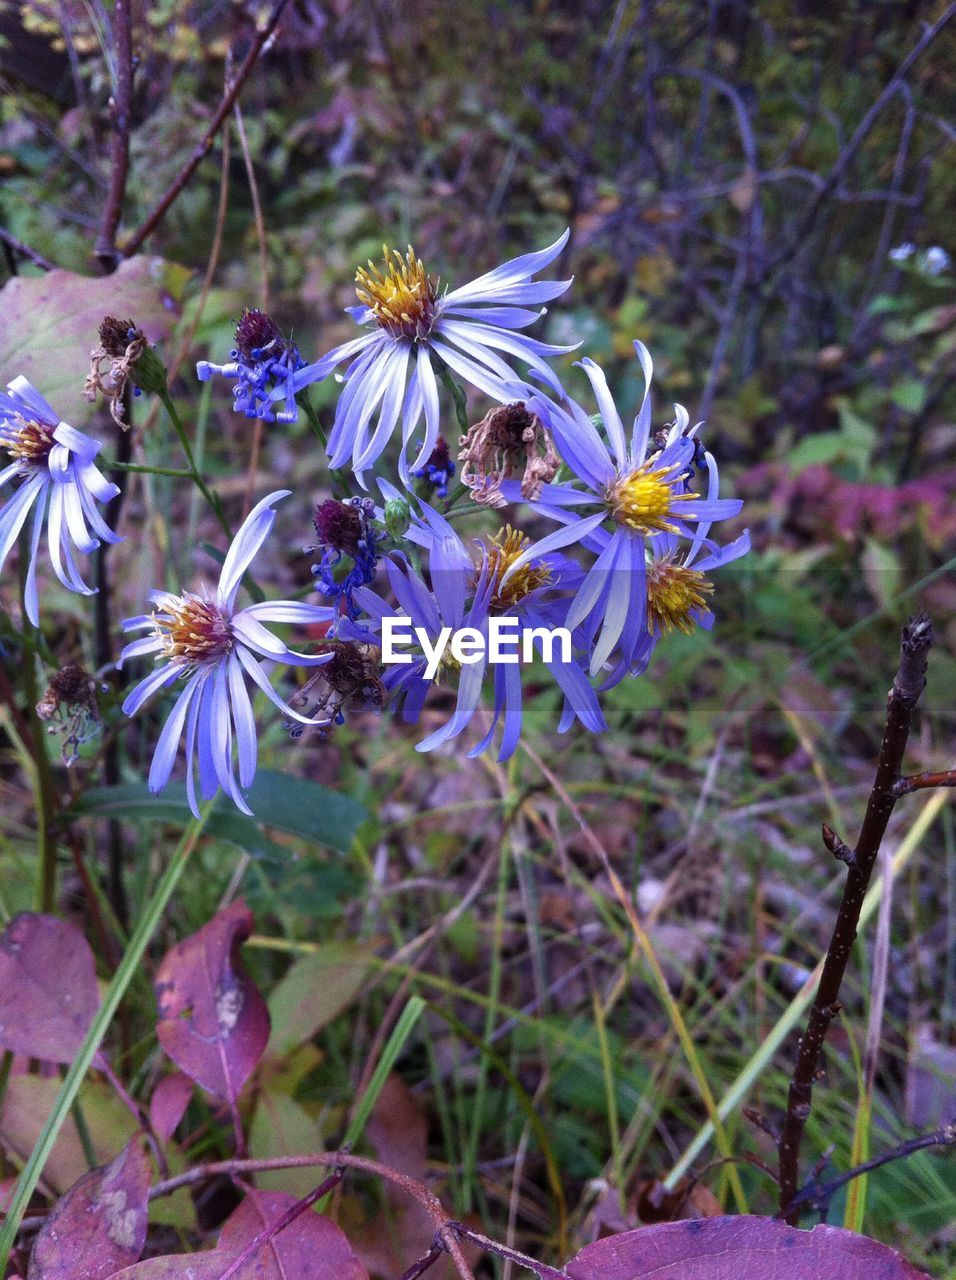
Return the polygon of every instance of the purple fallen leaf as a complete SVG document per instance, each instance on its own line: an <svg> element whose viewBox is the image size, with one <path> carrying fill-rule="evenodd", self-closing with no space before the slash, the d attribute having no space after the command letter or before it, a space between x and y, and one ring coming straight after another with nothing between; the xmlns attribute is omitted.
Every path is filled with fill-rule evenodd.
<svg viewBox="0 0 956 1280"><path fill-rule="evenodd" d="M132 1140L111 1164L90 1171L69 1189L57 1204L36 1238L26 1280L103 1280L136 1262L142 1252L146 1238L151 1167L140 1137Z"/></svg>
<svg viewBox="0 0 956 1280"><path fill-rule="evenodd" d="M191 1098L194 1086L192 1080L182 1072L176 1072L160 1081L154 1090L150 1102L149 1111L150 1123L154 1132L161 1143L166 1144L181 1121Z"/></svg>
<svg viewBox="0 0 956 1280"><path fill-rule="evenodd" d="M337 1280L368 1280L368 1274L340 1229L328 1219L308 1209L246 1260L231 1280ZM297 1204L295 1197L279 1192L251 1191L223 1227L218 1246L213 1252L153 1258L124 1269L113 1280L218 1280L240 1254L263 1230Z"/></svg>
<svg viewBox="0 0 956 1280"><path fill-rule="evenodd" d="M71 1063L100 1004L92 952L81 931L72 923L47 915L23 913L13 917L0 937L0 1049L65 1065Z"/></svg>
<svg viewBox="0 0 956 1280"><path fill-rule="evenodd" d="M157 971L156 990L159 1007L158 1038L163 1049L182 1070L214 1096L226 1100L234 1100L264 1052L269 1036L269 1017L266 1002L245 971L239 957L240 945L252 932L252 914L240 900L215 916L206 926L168 952Z"/></svg>
<svg viewBox="0 0 956 1280"><path fill-rule="evenodd" d="M662 1224L606 1237L583 1248L564 1268L573 1280L691 1280L836 1280L928 1280L925 1274L907 1263L897 1252L873 1240L841 1228L821 1225L807 1231L794 1228L774 1218L751 1216L706 1218Z"/></svg>

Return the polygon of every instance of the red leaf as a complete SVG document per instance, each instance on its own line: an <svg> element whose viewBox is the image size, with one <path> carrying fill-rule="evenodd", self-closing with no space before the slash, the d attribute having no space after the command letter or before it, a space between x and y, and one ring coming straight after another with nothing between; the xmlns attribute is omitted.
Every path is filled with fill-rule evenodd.
<svg viewBox="0 0 956 1280"><path fill-rule="evenodd" d="M235 1099L264 1052L269 1035L269 1015L264 999L243 968L239 955L240 944L252 933L252 914L241 900L218 914L208 925L169 951L159 967L155 984L159 1006L158 1038L164 1050L184 1072L215 1096L226 1100Z"/></svg>
<svg viewBox="0 0 956 1280"><path fill-rule="evenodd" d="M93 955L81 931L71 923L46 915L23 913L13 917L0 939L0 1048L26 1056L64 1064L71 1063L100 1004Z"/></svg>
<svg viewBox="0 0 956 1280"><path fill-rule="evenodd" d="M191 1098L194 1086L192 1079L180 1072L176 1072L160 1081L153 1092L150 1102L149 1115L152 1128L161 1143L167 1143L182 1119Z"/></svg>
<svg viewBox="0 0 956 1280"><path fill-rule="evenodd" d="M346 1237L334 1223L309 1209L254 1253L235 1274L233 1280L334 1280L368 1280L368 1273L354 1254ZM162 1257L144 1261L119 1273L114 1280L218 1280L229 1265L258 1234L297 1203L295 1197L275 1192L251 1191L228 1220L222 1230L218 1247L210 1253Z"/></svg>
<svg viewBox="0 0 956 1280"><path fill-rule="evenodd" d="M821 1225L810 1231L799 1230L775 1219L752 1216L707 1218L656 1225L604 1238L585 1247L565 1267L572 1280L714 1280L753 1280L757 1277L778 1280L906 1280L928 1280L924 1273L911 1266L895 1251L875 1241L840 1228Z"/></svg>
<svg viewBox="0 0 956 1280"><path fill-rule="evenodd" d="M134 1138L111 1164L92 1170L81 1178L58 1202L37 1237L29 1265L28 1280L103 1280L138 1260L145 1244L148 1212L147 1201L151 1169L141 1138Z"/></svg>

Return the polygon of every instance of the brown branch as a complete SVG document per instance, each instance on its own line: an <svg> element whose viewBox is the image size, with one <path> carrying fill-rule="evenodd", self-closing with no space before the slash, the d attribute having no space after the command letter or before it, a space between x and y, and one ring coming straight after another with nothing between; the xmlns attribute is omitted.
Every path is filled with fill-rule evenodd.
<svg viewBox="0 0 956 1280"><path fill-rule="evenodd" d="M900 663L889 694L884 731L876 773L856 848L849 863L847 878L816 995L800 1045L796 1067L790 1083L786 1114L779 1147L780 1214L794 1226L800 1214L794 1204L799 1182L799 1151L810 1109L820 1055L831 1022L838 1012L840 989L854 943L862 905L885 831L897 799L895 792L914 711L924 686L929 646L932 639L931 623L924 614L911 619L903 630Z"/></svg>
<svg viewBox="0 0 956 1280"><path fill-rule="evenodd" d="M274 33L288 0L276 0L273 9L264 27L258 30L246 55L235 76L227 85L222 99L208 127L188 160L160 200L141 225L120 248L120 255L130 257L154 231L185 187L197 167L208 153L217 134L236 103L244 84L265 46Z"/></svg>
<svg viewBox="0 0 956 1280"><path fill-rule="evenodd" d="M364 1157L333 1151L305 1155L259 1159L231 1159L195 1167L171 1178L166 1179L150 1189L149 1198L154 1199L168 1195L182 1187L193 1185L219 1175L230 1176L281 1169L314 1167L351 1168L369 1173L394 1183L423 1206L431 1218L438 1237L453 1260L462 1280L475 1280L457 1240L456 1227L433 1192L424 1184L395 1169Z"/></svg>
<svg viewBox="0 0 956 1280"><path fill-rule="evenodd" d="M116 269L119 259L115 243L116 234L121 218L129 171L129 151L134 72L133 61L131 0L115 0L113 27L116 74L116 95L110 102L113 132L111 155L110 181L101 227L94 246L94 253L104 274L109 275Z"/></svg>
<svg viewBox="0 0 956 1280"><path fill-rule="evenodd" d="M942 788L949 788L956 787L956 770L935 772L926 772L899 778L893 788L894 796L898 798L921 789Z"/></svg>
<svg viewBox="0 0 956 1280"><path fill-rule="evenodd" d="M299 1201L255 1236L245 1247L221 1275L220 1280L229 1280L238 1273L244 1263L254 1256L262 1246L270 1241L330 1191L341 1181L342 1175L338 1169L334 1169L332 1173L307 1195Z"/></svg>

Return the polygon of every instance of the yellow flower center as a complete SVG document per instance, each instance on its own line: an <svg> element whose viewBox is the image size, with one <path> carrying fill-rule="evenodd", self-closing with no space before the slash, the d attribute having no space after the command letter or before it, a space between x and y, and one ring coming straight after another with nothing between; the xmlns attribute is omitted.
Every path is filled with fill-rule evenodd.
<svg viewBox="0 0 956 1280"><path fill-rule="evenodd" d="M675 563L668 558L652 561L647 570L647 608L649 629L665 635L676 629L690 635L698 624L691 616L691 611L707 609L707 596L712 595L713 587L702 572Z"/></svg>
<svg viewBox="0 0 956 1280"><path fill-rule="evenodd" d="M508 525L497 533L488 548L488 562L494 585L490 608L504 610L513 606L532 592L548 584L552 577L551 571L547 565L539 561L533 561L522 566L502 586L502 579L510 567L530 544L530 538Z"/></svg>
<svg viewBox="0 0 956 1280"><path fill-rule="evenodd" d="M607 500L613 518L620 524L642 535L664 532L678 532L671 516L680 514L678 504L697 499L698 494L675 492L673 485L680 466L676 463L664 468L656 467L657 454L632 472L618 479L607 491Z"/></svg>
<svg viewBox="0 0 956 1280"><path fill-rule="evenodd" d="M170 595L164 598L161 606L153 612L154 634L162 641L164 657L177 659L191 666L217 660L230 651L233 643L233 632L229 621L214 601L189 593L179 597Z"/></svg>
<svg viewBox="0 0 956 1280"><path fill-rule="evenodd" d="M410 245L404 258L399 252L383 246L384 274L369 260L368 269L360 268L356 275L356 292L360 301L371 310L378 324L396 338L424 339L430 331L436 317L437 282L433 282Z"/></svg>
<svg viewBox="0 0 956 1280"><path fill-rule="evenodd" d="M30 466L37 467L44 465L55 442L53 436L55 426L36 420L28 420L21 417L13 420L17 425L12 424L6 428L2 442L3 446L14 459Z"/></svg>

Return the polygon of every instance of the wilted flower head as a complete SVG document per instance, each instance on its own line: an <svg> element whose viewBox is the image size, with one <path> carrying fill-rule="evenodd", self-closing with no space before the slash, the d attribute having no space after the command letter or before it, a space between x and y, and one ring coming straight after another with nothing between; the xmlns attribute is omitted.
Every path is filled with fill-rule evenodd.
<svg viewBox="0 0 956 1280"><path fill-rule="evenodd" d="M520 489L521 497L527 501L536 501L543 485L554 479L560 464L550 436L539 418L520 401L493 408L460 439L461 478L475 502L492 507L504 507L508 501L501 492L501 485L524 459L524 469Z"/></svg>
<svg viewBox="0 0 956 1280"><path fill-rule="evenodd" d="M274 692L261 660L313 667L329 662L331 654L307 655L292 650L263 626L263 622L309 625L329 622L334 611L294 601L271 601L236 610L235 601L243 576L274 525L273 505L291 491L271 493L254 507L238 531L226 556L216 589L178 595L162 590L151 592L152 612L123 621L124 631L146 630L149 634L125 646L120 656L120 665L132 657L150 654L161 664L128 694L122 708L131 717L156 693L182 678L185 682L157 742L149 775L149 787L155 794L166 786L185 731L187 799L193 813L199 815L193 762L198 761L199 791L204 800L212 797L220 785L242 812L251 812L239 789L251 786L257 763L257 736L246 677L289 719L310 724Z"/></svg>
<svg viewBox="0 0 956 1280"><path fill-rule="evenodd" d="M100 345L91 351L91 368L84 387L86 400L94 401L98 390L109 398L111 415L114 421L126 431L130 426L123 416L123 400L127 386L132 384L137 394L142 390L162 392L166 385L165 369L158 356L150 347L144 334L131 320L121 320L107 316L99 327ZM109 371L104 377L100 367L106 359L110 361Z"/></svg>
<svg viewBox="0 0 956 1280"><path fill-rule="evenodd" d="M371 264L357 274L357 294L361 305L348 310L368 332L340 346L295 376L296 389L327 376L339 363L351 361L329 439L330 466L337 469L350 461L359 474L372 465L384 450L401 419L403 444L399 470L404 482L432 456L439 433L439 403L435 361L443 363L451 373L496 400L505 401L533 390L512 368L507 356L525 363L557 394L561 387L546 359L575 349L546 344L519 333L541 315L540 304L563 294L572 281L535 281L531 278L557 258L568 239L568 232L546 250L518 257L450 292L443 293L410 247L406 255L385 248L382 270ZM424 437L413 461L408 463L408 448L423 416L425 421Z"/></svg>
<svg viewBox="0 0 956 1280"><path fill-rule="evenodd" d="M234 391L234 410L248 417L270 422L293 423L297 418L295 374L304 366L296 346L284 336L270 316L257 309L245 309L236 327L236 347L231 351L229 363L217 365L204 360L197 363L196 370L199 381L206 381L217 375L236 380ZM275 406L281 402L285 406L277 411Z"/></svg>
<svg viewBox="0 0 956 1280"><path fill-rule="evenodd" d="M355 588L373 581L380 556L379 545L385 537L384 531L375 527L376 509L372 499L355 497L344 501L329 498L315 507L314 524L319 541L317 547L309 547L309 551L322 550L322 559L312 566L316 588L320 593L337 601L344 598L348 612L352 613L352 594ZM343 574L337 572L345 559L351 560L351 567Z"/></svg>
<svg viewBox="0 0 956 1280"><path fill-rule="evenodd" d="M346 712L380 711L384 707L388 694L382 680L381 653L376 645L344 638L323 646L331 659L289 700L292 705L300 708L319 728L323 737L333 725L344 723ZM304 726L297 724L290 727L293 738L301 736Z"/></svg>
<svg viewBox="0 0 956 1280"><path fill-rule="evenodd" d="M64 733L62 752L63 763L69 768L77 759L79 746L93 737L100 727L100 718L97 697L99 687L96 678L77 663L69 663L55 673L46 691L36 707L37 716L44 721L52 721L47 731L51 734Z"/></svg>
<svg viewBox="0 0 956 1280"><path fill-rule="evenodd" d="M1 567L33 510L34 514L29 540L25 595L25 611L32 625L38 626L37 554L45 522L50 560L57 578L68 589L86 596L95 592L82 579L73 558L72 546L86 554L99 546L101 540L115 544L123 539L108 528L95 506L109 501L119 493L118 487L103 476L93 461L101 449L100 444L59 419L49 404L24 377L17 377L0 396L0 445L12 460L0 473L0 487L15 479L22 483L0 510L0 563Z"/></svg>

